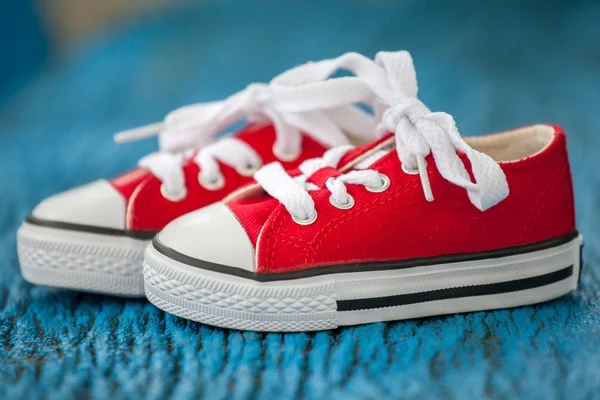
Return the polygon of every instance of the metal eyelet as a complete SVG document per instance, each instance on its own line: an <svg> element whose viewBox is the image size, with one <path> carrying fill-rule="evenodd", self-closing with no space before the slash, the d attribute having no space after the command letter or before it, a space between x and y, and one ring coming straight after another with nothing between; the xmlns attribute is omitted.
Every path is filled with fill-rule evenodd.
<svg viewBox="0 0 600 400"><path fill-rule="evenodd" d="M380 186L376 187L368 187L367 185L366 189L371 192L377 193L382 192L388 189L389 188L391 183L389 177L385 175L380 173L379 175L381 179L382 183Z"/></svg>
<svg viewBox="0 0 600 400"><path fill-rule="evenodd" d="M300 219L293 215L292 216L293 221L300 225L309 225L316 221L317 217L317 213L316 210L315 210L312 216L311 216L306 219Z"/></svg>
<svg viewBox="0 0 600 400"><path fill-rule="evenodd" d="M222 174L217 179L212 181L208 181L204 179L201 173L199 173L198 176L198 180L200 185L206 189L211 191L215 191L223 188L225 184L225 180Z"/></svg>
<svg viewBox="0 0 600 400"><path fill-rule="evenodd" d="M419 170L417 169L409 169L404 165L406 164L402 164L401 167L402 171L406 173L406 174L413 175L417 175L419 174Z"/></svg>
<svg viewBox="0 0 600 400"><path fill-rule="evenodd" d="M300 155L300 153L294 154L289 154L283 153L279 150L278 150L276 146L273 146L272 150L274 155L281 161L290 162L295 161Z"/></svg>
<svg viewBox="0 0 600 400"><path fill-rule="evenodd" d="M347 194L347 199L345 203L340 203L336 202L333 196L330 196L329 200L331 204L335 207L339 209L349 209L353 207L355 203L354 197L349 194Z"/></svg>
<svg viewBox="0 0 600 400"><path fill-rule="evenodd" d="M244 176L253 176L256 171L261 168L262 164L262 163L257 164L259 165L254 165L248 164L243 167L240 167L236 168L236 172L241 175Z"/></svg>
<svg viewBox="0 0 600 400"><path fill-rule="evenodd" d="M168 192L168 191L163 183L160 188L161 195L166 199L172 202L178 202L184 199L187 195L187 190L184 188L181 192L173 194L173 193Z"/></svg>

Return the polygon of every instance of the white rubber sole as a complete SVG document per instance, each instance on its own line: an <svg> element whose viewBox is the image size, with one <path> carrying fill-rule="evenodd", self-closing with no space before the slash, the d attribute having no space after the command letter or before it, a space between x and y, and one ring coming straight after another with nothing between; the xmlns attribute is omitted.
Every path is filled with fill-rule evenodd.
<svg viewBox="0 0 600 400"><path fill-rule="evenodd" d="M557 246L520 254L422 266L414 266L409 268L340 273L266 282L200 268L177 261L161 253L152 245L147 248L143 267L146 296L154 304L165 311L187 319L226 328L260 331L309 331L333 329L340 326L514 307L539 303L565 295L577 287L580 268L580 251L583 241L581 235Z"/></svg>
<svg viewBox="0 0 600 400"><path fill-rule="evenodd" d="M22 274L27 281L35 284L128 297L142 297L144 293L142 266L144 250L150 242L149 240L140 240L128 237L83 232L40 226L24 222L17 232L17 241L18 253Z"/></svg>

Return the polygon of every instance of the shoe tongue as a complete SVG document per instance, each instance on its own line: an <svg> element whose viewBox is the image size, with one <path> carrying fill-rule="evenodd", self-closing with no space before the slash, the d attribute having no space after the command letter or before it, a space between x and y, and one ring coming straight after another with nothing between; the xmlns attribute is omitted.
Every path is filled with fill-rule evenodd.
<svg viewBox="0 0 600 400"><path fill-rule="evenodd" d="M338 164L340 170L341 169L348 164L352 163L359 159L361 160L350 168L352 169L360 170L367 169L377 161L395 148L395 142L389 140L394 136L390 133L375 141L366 145L358 147L347 153ZM389 141L391 143L385 143Z"/></svg>
<svg viewBox="0 0 600 400"><path fill-rule="evenodd" d="M369 168L373 164L393 150L394 146L390 145L378 150L377 150L355 165L352 169L357 170L364 170Z"/></svg>

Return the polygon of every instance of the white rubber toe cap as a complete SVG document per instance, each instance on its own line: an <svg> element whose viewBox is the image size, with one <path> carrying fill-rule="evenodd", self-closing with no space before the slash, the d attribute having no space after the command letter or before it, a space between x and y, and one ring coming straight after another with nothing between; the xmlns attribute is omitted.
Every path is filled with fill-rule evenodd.
<svg viewBox="0 0 600 400"><path fill-rule="evenodd" d="M246 232L230 209L222 203L216 203L185 215L169 223L157 236L160 243L184 255L200 260L254 272L255 268L254 261L254 248Z"/></svg>
<svg viewBox="0 0 600 400"><path fill-rule="evenodd" d="M31 214L36 218L49 221L61 222L107 228L120 229L125 229L126 202L124 197L108 182L104 180L99 180L53 196L42 201Z"/></svg>

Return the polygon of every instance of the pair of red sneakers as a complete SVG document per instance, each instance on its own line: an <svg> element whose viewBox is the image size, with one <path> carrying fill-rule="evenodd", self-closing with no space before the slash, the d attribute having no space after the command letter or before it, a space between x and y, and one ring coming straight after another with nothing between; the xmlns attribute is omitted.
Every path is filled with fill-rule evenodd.
<svg viewBox="0 0 600 400"><path fill-rule="evenodd" d="M536 125L486 136L462 138L449 114L430 111L417 97L416 73L407 52L380 52L374 61L354 53L297 67L275 78L269 85L254 85L224 101L187 107L174 112L162 124L137 129L124 136L143 136L159 131L163 151L141 159L140 167L109 182L100 181L47 199L37 207L19 230L18 244L23 276L33 283L125 295L146 295L158 308L189 319L223 327L267 331L299 331L329 329L338 326L525 305L560 297L577 287L582 239L575 227L573 192L564 132L558 126ZM244 117L256 121L235 135L206 144L217 133ZM355 77L330 78L337 69L349 69ZM371 105L375 115L371 118L354 105L360 103ZM372 141L354 148L347 133L359 139Z"/></svg>

